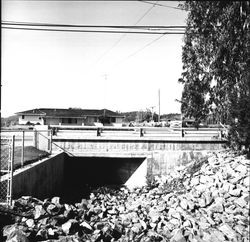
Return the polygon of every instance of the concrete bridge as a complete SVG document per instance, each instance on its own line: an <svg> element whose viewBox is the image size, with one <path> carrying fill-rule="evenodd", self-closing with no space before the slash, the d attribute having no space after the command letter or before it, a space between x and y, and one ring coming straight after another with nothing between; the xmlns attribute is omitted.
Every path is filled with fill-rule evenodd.
<svg viewBox="0 0 250 242"><path fill-rule="evenodd" d="M81 194L85 184L95 185L118 184L124 184L130 187L146 185L147 181L158 175L163 175L168 173L177 166L187 164L194 159L202 158L209 152L216 152L224 149L225 140L221 136L221 130L202 129L197 131L193 129L181 129L173 130L161 128L134 128L124 129L104 128L101 130L95 127L87 128L79 127L79 130L67 128L59 129L54 134L49 130L39 130L34 132L34 143L38 149L52 151L51 157L33 164L19 171L15 172L13 180L13 193L15 198L24 194L40 197L46 197L60 195L72 196L71 192L75 192L75 194Z"/></svg>
<svg viewBox="0 0 250 242"><path fill-rule="evenodd" d="M53 153L64 151L70 156L76 158L71 158L72 162L78 160L87 161L87 158L110 158L127 159L128 163L124 164L123 170L127 169L129 173L134 173L127 182L127 184L144 184L147 178L157 175L164 175L171 171L174 167L187 164L194 159L202 158L209 152L218 151L224 149L225 140L221 138L221 130L215 129L202 129L198 130L192 129L180 129L172 130L168 128L129 128L123 129L105 128L100 131L96 128L85 130L74 130L66 129L58 130L57 135L54 135L52 139L54 145L52 147ZM140 164L133 163L133 159L141 160Z"/></svg>
<svg viewBox="0 0 250 242"><path fill-rule="evenodd" d="M75 128L71 127L57 128L57 131L51 138L54 145L52 149L54 153L63 150L74 156L103 156L107 157L116 156L138 156L161 152L187 151L194 152L220 150L225 142L225 139L222 138L222 130L220 129L178 129L162 128L144 127L122 128L102 127L104 128L90 127L83 127Z"/></svg>

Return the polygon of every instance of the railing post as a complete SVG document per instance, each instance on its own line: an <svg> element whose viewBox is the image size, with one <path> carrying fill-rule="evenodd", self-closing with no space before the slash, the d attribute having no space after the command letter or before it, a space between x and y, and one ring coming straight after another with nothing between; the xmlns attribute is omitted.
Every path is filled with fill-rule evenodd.
<svg viewBox="0 0 250 242"><path fill-rule="evenodd" d="M143 137L144 135L143 128L140 128L140 137Z"/></svg>
<svg viewBox="0 0 250 242"><path fill-rule="evenodd" d="M181 131L182 137L186 136L185 135L185 132L182 128Z"/></svg>
<svg viewBox="0 0 250 242"><path fill-rule="evenodd" d="M56 127L52 127L52 135L57 135L57 128Z"/></svg>
<svg viewBox="0 0 250 242"><path fill-rule="evenodd" d="M98 127L97 130L97 136L101 136L101 128Z"/></svg>
<svg viewBox="0 0 250 242"><path fill-rule="evenodd" d="M221 140L223 136L223 131L221 129L219 132L219 139Z"/></svg>
<svg viewBox="0 0 250 242"><path fill-rule="evenodd" d="M25 132L23 129L22 134L22 145L21 160L21 167L23 167L24 163L24 144L25 136Z"/></svg>

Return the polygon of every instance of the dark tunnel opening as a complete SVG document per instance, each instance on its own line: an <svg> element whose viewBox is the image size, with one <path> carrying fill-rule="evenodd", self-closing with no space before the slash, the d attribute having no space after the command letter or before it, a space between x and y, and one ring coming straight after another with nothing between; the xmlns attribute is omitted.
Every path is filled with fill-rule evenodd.
<svg viewBox="0 0 250 242"><path fill-rule="evenodd" d="M79 201L83 198L87 198L92 191L93 190L100 187L106 187L119 188L125 184L126 182L143 162L146 158L124 158L102 157L68 157L65 162L64 173L64 179L62 199L66 202L74 202Z"/></svg>

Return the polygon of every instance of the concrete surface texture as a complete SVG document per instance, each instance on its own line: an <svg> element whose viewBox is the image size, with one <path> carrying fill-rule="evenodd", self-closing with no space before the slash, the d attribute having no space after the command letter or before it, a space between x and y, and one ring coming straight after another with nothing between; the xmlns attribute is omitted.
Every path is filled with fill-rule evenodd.
<svg viewBox="0 0 250 242"><path fill-rule="evenodd" d="M62 153L55 156L50 157L27 166L27 167L18 170L14 172L13 181L13 197L16 198L25 195L30 195L41 198L44 198L60 194L62 193L62 187L64 176L64 165L65 155L66 154Z"/></svg>

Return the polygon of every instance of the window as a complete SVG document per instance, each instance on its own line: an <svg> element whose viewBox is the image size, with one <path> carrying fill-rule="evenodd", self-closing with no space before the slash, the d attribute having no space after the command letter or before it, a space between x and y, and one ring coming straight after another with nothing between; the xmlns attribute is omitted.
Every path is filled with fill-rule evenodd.
<svg viewBox="0 0 250 242"><path fill-rule="evenodd" d="M69 118L69 123L76 124L77 124L77 118Z"/></svg>
<svg viewBox="0 0 250 242"><path fill-rule="evenodd" d="M62 123L65 124L76 124L77 122L77 118L62 118Z"/></svg>
<svg viewBox="0 0 250 242"><path fill-rule="evenodd" d="M25 115L22 115L22 119L26 118L25 117Z"/></svg>
<svg viewBox="0 0 250 242"><path fill-rule="evenodd" d="M111 122L114 123L116 122L116 118L115 117L111 117Z"/></svg>

